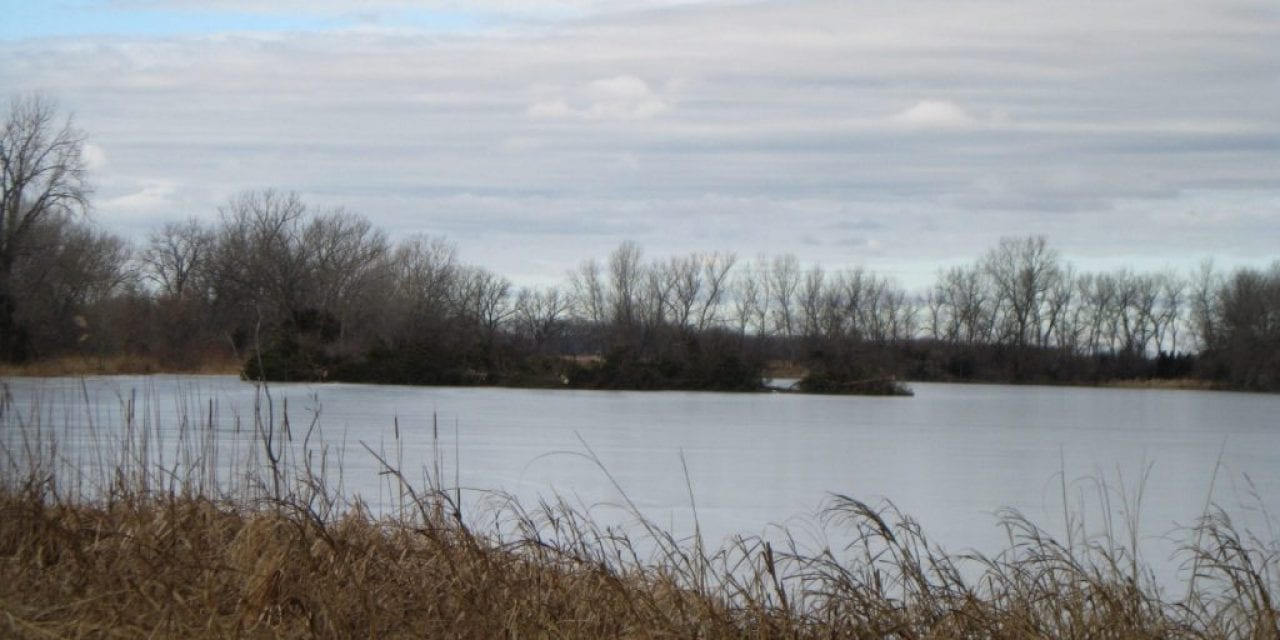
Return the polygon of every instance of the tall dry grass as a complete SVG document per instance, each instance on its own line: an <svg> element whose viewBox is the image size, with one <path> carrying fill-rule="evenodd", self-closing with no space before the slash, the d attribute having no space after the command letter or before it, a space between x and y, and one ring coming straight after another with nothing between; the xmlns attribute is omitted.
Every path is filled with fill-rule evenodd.
<svg viewBox="0 0 1280 640"><path fill-rule="evenodd" d="M526 506L509 499L490 500L486 513L464 515L457 487L446 487L440 456L424 465L424 482L408 482L399 450L373 450L396 505L379 516L357 499L342 496L331 451L308 446L315 423L296 425L274 418L269 395L246 429L254 437L256 457L225 473L227 451L218 452L218 435L208 420L177 431L181 455L159 456L155 429L116 424L100 471L72 477L56 431L0 393L3 465L0 487L0 636L27 638L135 637L784 638L1278 638L1277 546L1236 527L1228 513L1213 508L1183 533L1183 559L1192 577L1177 593L1162 589L1133 552L1134 533L1087 538L1079 525L1057 538L1014 511L999 515L1010 544L997 556L947 554L931 543L916 521L887 504L872 505L849 496L832 496L823 518L850 542L811 553L785 534L774 539L741 538L716 550L676 537L644 518L627 531L601 525L559 500Z"/></svg>

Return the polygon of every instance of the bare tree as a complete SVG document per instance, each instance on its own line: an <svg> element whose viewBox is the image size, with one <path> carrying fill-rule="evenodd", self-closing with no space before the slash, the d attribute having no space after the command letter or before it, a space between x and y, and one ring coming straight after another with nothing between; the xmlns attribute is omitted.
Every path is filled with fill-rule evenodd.
<svg viewBox="0 0 1280 640"><path fill-rule="evenodd" d="M1033 236L1024 238L1004 238L983 260L984 269L994 286L999 306L1006 311L1004 318L1004 338L1019 347L1030 345L1045 346L1046 335L1041 324L1048 295L1061 275L1057 253L1048 248L1044 236Z"/></svg>
<svg viewBox="0 0 1280 640"><path fill-rule="evenodd" d="M304 309L310 293L307 248L300 240L302 224L307 208L296 193L264 190L244 192L234 197L221 210L222 222L217 239L217 250L214 262L214 294L219 308L230 315L229 325L243 329L260 325L265 326L284 321L293 313Z"/></svg>
<svg viewBox="0 0 1280 640"><path fill-rule="evenodd" d="M1074 269L1069 265L1062 269L1060 276L1052 283L1046 299L1047 312L1044 329L1045 343L1073 351L1076 347L1079 335L1078 328L1072 321L1071 312L1076 292Z"/></svg>
<svg viewBox="0 0 1280 640"><path fill-rule="evenodd" d="M609 271L612 296L610 300L610 306L615 324L621 327L631 327L637 320L637 307L644 282L641 261L642 251L639 245L632 241L625 241L609 257Z"/></svg>
<svg viewBox="0 0 1280 640"><path fill-rule="evenodd" d="M384 234L363 217L339 209L312 218L303 230L300 240L305 249L311 290L305 303L309 308L329 314L338 320L339 340L361 342L360 335L376 333L378 307L387 301L377 294L390 248Z"/></svg>
<svg viewBox="0 0 1280 640"><path fill-rule="evenodd" d="M1268 270L1239 269L1218 284L1214 298L1215 318L1207 343L1208 357L1220 371L1217 375L1238 388L1261 390L1280 390L1280 261L1275 261Z"/></svg>
<svg viewBox="0 0 1280 640"><path fill-rule="evenodd" d="M1158 350L1164 352L1167 343L1169 355L1177 354L1179 333L1184 321L1183 316L1187 285L1187 281L1172 272L1168 272L1161 275L1162 288L1159 309L1159 318L1161 330L1156 337Z"/></svg>
<svg viewBox="0 0 1280 640"><path fill-rule="evenodd" d="M1191 322L1198 348L1203 350L1209 347L1218 331L1219 320L1218 315L1219 304L1217 299L1222 285L1222 277L1215 271L1212 261L1203 261L1193 275L1191 282Z"/></svg>
<svg viewBox="0 0 1280 640"><path fill-rule="evenodd" d="M589 259L580 264L578 268L569 275L573 309L578 318L595 325L602 325L607 319L607 308L606 295L601 266L597 260Z"/></svg>
<svg viewBox="0 0 1280 640"><path fill-rule="evenodd" d="M765 323L762 319L767 318L767 311L763 308L767 304L766 295L761 284L761 279L753 264L748 263L743 269L739 270L732 281L731 290L733 305L733 315L739 335L745 336L749 328L755 327L756 334L764 335L765 330Z"/></svg>
<svg viewBox="0 0 1280 640"><path fill-rule="evenodd" d="M676 303L674 297L678 273L660 263L640 267L639 275L641 282L635 302L635 314L646 333L643 337L650 337L655 329L667 325L669 321L674 321ZM673 258L672 265L676 262Z"/></svg>
<svg viewBox="0 0 1280 640"><path fill-rule="evenodd" d="M314 275L316 290L312 293L315 297L312 303L318 308L337 309L355 293L367 272L388 253L389 249L384 233L374 228L366 218L339 209L312 218L303 231L300 241L307 249L310 270Z"/></svg>
<svg viewBox="0 0 1280 640"><path fill-rule="evenodd" d="M139 257L143 267L144 277L153 282L163 296L179 299L186 298L199 283L210 262L210 254L214 247L214 233L197 219L191 218L181 223L169 222L150 234L147 245Z"/></svg>
<svg viewBox="0 0 1280 640"><path fill-rule="evenodd" d="M672 324L682 329L687 329L696 323L694 316L696 306L702 295L702 290L704 285L701 256L694 254L682 258L674 257L654 269L661 271L660 279L668 285L670 293L667 303Z"/></svg>
<svg viewBox="0 0 1280 640"><path fill-rule="evenodd" d="M771 306L773 307L775 328L785 337L790 338L795 335L796 323L795 297L802 275L798 260L794 255L789 254L776 257L771 262L766 281L771 298Z"/></svg>
<svg viewBox="0 0 1280 640"><path fill-rule="evenodd" d="M460 269L455 246L441 237L415 235L401 242L394 251L390 263L393 285L391 298L396 302L399 308L396 314L395 333L402 335L412 334L419 325L429 327L438 323L448 314L451 297Z"/></svg>
<svg viewBox="0 0 1280 640"><path fill-rule="evenodd" d="M14 361L26 358L26 329L18 324L15 314L19 302L15 297L12 280L15 267L28 254L26 244L38 224L60 215L68 219L87 210L89 193L83 156L84 134L73 126L70 116L60 121L55 103L41 96L14 99L11 103L0 136L0 359Z"/></svg>
<svg viewBox="0 0 1280 640"><path fill-rule="evenodd" d="M1115 288L1112 278L1106 274L1086 274L1078 278L1076 286L1078 292L1079 304L1077 313L1084 341L1082 350L1089 355L1096 355L1112 349L1108 333L1108 326L1115 293Z"/></svg>
<svg viewBox="0 0 1280 640"><path fill-rule="evenodd" d="M801 328L803 336L810 339L816 338L822 333L824 301L826 290L825 272L820 265L814 265L805 273L799 292L799 304L801 315Z"/></svg>
<svg viewBox="0 0 1280 640"><path fill-rule="evenodd" d="M949 281L954 288L954 310L958 315L958 337L962 342L970 344L992 340L996 320L997 306L989 282L980 268L976 267L958 268L949 273Z"/></svg>
<svg viewBox="0 0 1280 640"><path fill-rule="evenodd" d="M521 289L516 298L514 314L517 331L529 341L536 352L545 355L545 348L564 330L564 318L570 307L568 296L562 295L560 291L554 287L541 291L529 288Z"/></svg>
<svg viewBox="0 0 1280 640"><path fill-rule="evenodd" d="M461 316L480 327L484 332L486 339L493 339L502 323L510 317L513 311L509 301L512 284L509 280L485 269L477 267L467 267L462 272L462 276L457 280L456 306Z"/></svg>
<svg viewBox="0 0 1280 640"><path fill-rule="evenodd" d="M61 350L89 346L86 341L92 339L94 345L101 346L107 330L94 316L94 308L120 293L132 280L133 272L127 267L131 252L121 238L77 221L67 219L64 214L42 219L32 227L26 239L32 254L15 263L11 278L12 289L23 302L14 314L17 324L27 328L32 355L48 354Z"/></svg>
<svg viewBox="0 0 1280 640"><path fill-rule="evenodd" d="M718 252L703 258L703 281L705 282L703 302L698 313L697 329L701 331L706 330L719 321L718 314L728 287L728 277L736 262L736 255L732 253L722 254Z"/></svg>

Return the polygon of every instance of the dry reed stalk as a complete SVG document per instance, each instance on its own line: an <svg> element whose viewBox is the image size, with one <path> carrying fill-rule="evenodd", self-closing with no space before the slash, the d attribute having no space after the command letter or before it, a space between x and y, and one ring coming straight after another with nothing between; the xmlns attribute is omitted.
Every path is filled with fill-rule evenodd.
<svg viewBox="0 0 1280 640"><path fill-rule="evenodd" d="M60 485L56 442L37 421L19 420L11 402L0 393L0 424L6 431L0 478L0 637L231 637L884 638L1279 638L1276 592L1280 570L1276 545L1240 530L1222 510L1211 510L1186 533L1185 557L1197 574L1184 596L1169 600L1133 554L1134 533L1089 537L1069 523L1064 543L1013 510L999 514L1010 540L1007 550L995 556L949 555L930 542L916 522L887 503L875 506L848 496L833 496L824 518L850 541L842 547L806 551L785 531L776 539L740 538L717 550L679 539L643 518L635 535L600 525L562 500L541 503L533 510L497 495L488 513L472 515L496 523L487 531L462 520L459 495L442 485L442 461L434 456L426 487L413 487L390 456L375 452L404 507L390 516L376 516L361 502L330 493L323 454L315 461L306 448L316 421L304 433L285 420L256 415L252 431L261 450L253 481L232 492L217 487L218 473L159 465L145 424L123 431L118 468L92 492ZM184 464L216 465L211 428L194 425L179 436L191 451ZM291 439L305 443L301 454L285 446Z"/></svg>

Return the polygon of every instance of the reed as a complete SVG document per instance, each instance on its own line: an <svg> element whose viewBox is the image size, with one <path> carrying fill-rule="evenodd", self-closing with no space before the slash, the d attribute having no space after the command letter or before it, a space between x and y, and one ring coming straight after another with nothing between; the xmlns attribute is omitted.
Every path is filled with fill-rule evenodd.
<svg viewBox="0 0 1280 640"><path fill-rule="evenodd" d="M1077 520L1060 539L1013 510L998 514L1010 544L997 555L948 554L932 543L916 521L887 503L873 505L849 496L832 495L822 517L847 543L810 552L785 530L770 538L740 537L717 549L676 537L632 510L636 527L606 527L562 500L548 499L531 506L494 492L482 507L464 507L456 482L449 487L440 450L423 465L421 482L409 481L397 436L388 447L366 445L377 461L392 508L377 512L357 497L342 496L341 452L322 446L317 419L294 425L264 387L258 410L228 433L214 428L213 409L174 431L146 423L146 410L123 411L124 425L97 425L102 442L91 472L67 454L47 420L0 393L3 471L0 475L0 635L8 637L224 637L902 638L1280 638L1276 598L1280 564L1276 543L1240 529L1226 512L1213 507L1181 533L1183 558L1193 578L1176 594L1162 589L1135 555L1133 530L1088 537ZM238 434L244 448L223 441ZM585 442L582 455L599 462Z"/></svg>

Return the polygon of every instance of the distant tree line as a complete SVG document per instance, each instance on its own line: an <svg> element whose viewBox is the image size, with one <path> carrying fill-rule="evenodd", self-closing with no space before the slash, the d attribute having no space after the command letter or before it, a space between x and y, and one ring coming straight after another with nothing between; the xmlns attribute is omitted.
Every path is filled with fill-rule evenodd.
<svg viewBox="0 0 1280 640"><path fill-rule="evenodd" d="M250 377L278 380L344 380L423 384L499 384L609 388L754 389L779 366L807 374L801 387L818 392L893 392L899 379L1090 383L1121 379L1200 378L1228 388L1280 390L1280 260L1266 270L1244 269L1220 275L1207 264L1195 273L1078 272L1040 237L1005 238L973 263L942 270L929 290L916 294L865 268L829 271L788 255L742 260L728 252L646 259L640 245L626 241L605 257L586 259L557 287L517 287L501 275L460 260L455 246L440 237L416 236L394 242L365 218L341 209L314 209L293 192L247 191L225 202L214 221L193 218L163 225L137 247L92 225L85 215L90 202L81 133L43 98L13 100L0 139L3 176L0 224L0 358L9 363L65 355L146 357L172 369L194 369L210 359L236 358Z"/></svg>

